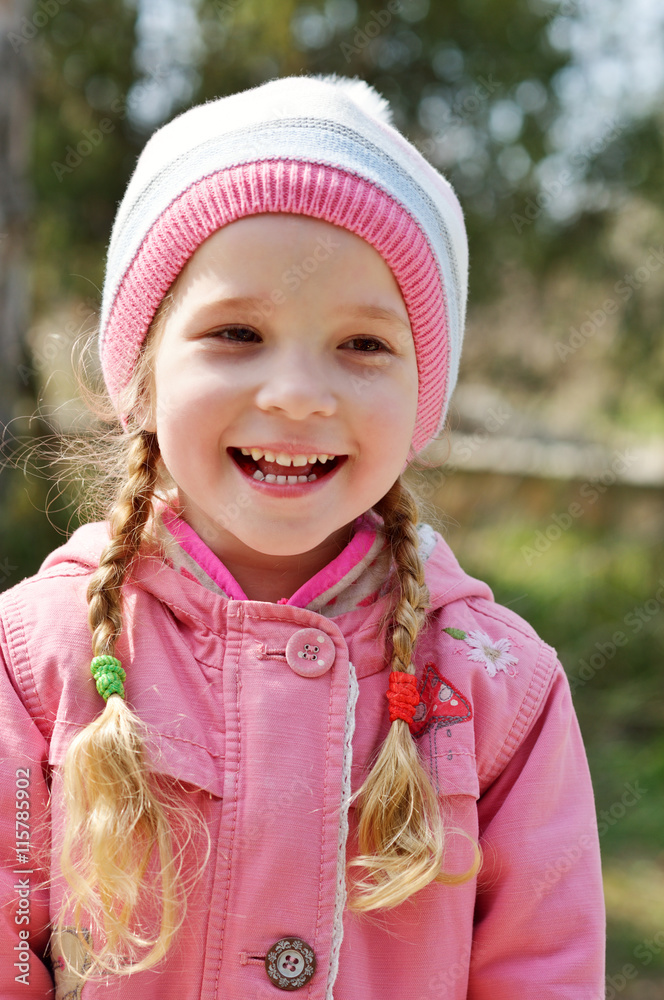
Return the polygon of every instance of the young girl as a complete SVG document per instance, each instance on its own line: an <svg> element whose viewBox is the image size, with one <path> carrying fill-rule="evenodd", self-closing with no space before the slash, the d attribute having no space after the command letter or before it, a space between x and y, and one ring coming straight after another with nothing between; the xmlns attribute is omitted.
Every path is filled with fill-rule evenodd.
<svg viewBox="0 0 664 1000"><path fill-rule="evenodd" d="M449 185L393 127L385 100L360 80L286 78L191 109L154 134L142 154L117 215L109 250L101 320L100 363L121 426L126 470L107 522L85 525L1 601L3 875L2 998L96 998L132 1000L270 1000L279 988L319 1000L517 1000L598 1000L603 994L601 885L592 789L565 676L553 651L516 614L496 604L487 585L464 574L443 539L423 523L400 474L442 427L458 370L466 300L467 249L461 209Z"/></svg>

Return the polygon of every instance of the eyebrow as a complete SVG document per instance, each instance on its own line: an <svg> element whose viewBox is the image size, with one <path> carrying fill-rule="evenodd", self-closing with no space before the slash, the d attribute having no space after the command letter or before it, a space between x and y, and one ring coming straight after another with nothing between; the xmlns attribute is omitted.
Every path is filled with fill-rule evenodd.
<svg viewBox="0 0 664 1000"><path fill-rule="evenodd" d="M350 315L393 322L394 321L405 327L409 328L409 323L402 318L397 312L391 309L372 305L358 305L349 308L347 311Z"/></svg>
<svg viewBox="0 0 664 1000"><path fill-rule="evenodd" d="M366 305L359 304L350 306L343 311L353 317L360 317L398 323L405 328L410 329L409 321L405 320L394 310L374 305ZM262 297L252 296L242 296L223 298L211 301L201 307L201 312L206 313L217 308L260 309L267 302L272 302L269 294Z"/></svg>

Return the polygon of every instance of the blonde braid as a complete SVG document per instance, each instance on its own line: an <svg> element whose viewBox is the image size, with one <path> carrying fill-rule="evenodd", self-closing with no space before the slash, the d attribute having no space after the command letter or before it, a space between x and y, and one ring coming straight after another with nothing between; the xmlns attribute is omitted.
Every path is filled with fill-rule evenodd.
<svg viewBox="0 0 664 1000"><path fill-rule="evenodd" d="M156 462L159 453L155 434L142 432L132 441L127 458L128 477L121 489L110 516L110 540L101 556L99 566L90 580L87 593L89 607L88 620L92 635L93 655L112 654L122 629L121 587L132 560L139 550L144 529L152 509L152 497L157 479Z"/></svg>
<svg viewBox="0 0 664 1000"><path fill-rule="evenodd" d="M413 674L412 654L420 629L424 622L429 600L429 593L425 581L424 567L420 557L417 529L418 511L415 499L406 485L399 479L381 501L375 505L376 512L383 518L384 528L390 542L399 582L399 601L393 613L392 640L393 653L392 669Z"/></svg>
<svg viewBox="0 0 664 1000"><path fill-rule="evenodd" d="M470 870L459 875L443 873L442 867L445 833L439 798L428 773L423 766L407 722L397 718L392 724L373 768L357 793L359 821L358 832L360 855L349 863L349 867L359 867L368 871L368 876L354 880L349 908L360 911L394 907L433 881L456 885L475 876L479 866L479 849L475 846L475 861ZM399 597L392 615L392 670L415 674L412 655L419 631L424 623L429 597L418 547L416 501L400 478L374 508L383 518L385 531L390 541L399 583Z"/></svg>
<svg viewBox="0 0 664 1000"><path fill-rule="evenodd" d="M62 872L70 886L54 935L61 951L66 912L73 907L80 941L94 960L86 979L101 971L126 974L153 966L163 957L184 917L183 886L179 878L183 851L199 821L172 792L158 786L146 767L143 725L122 697L111 694L101 715L73 739L65 758L63 780L68 812L61 861ZM110 515L110 538L88 587L89 617L94 655L112 654L122 630L121 589L133 559L137 556L152 509L152 500L157 480L158 445L154 434L142 432L131 443L127 457L127 476ZM151 882L149 888L162 903L159 935L150 937L132 928L132 917L136 912L153 852L159 859L159 887ZM82 933L81 916L84 911L97 922L104 943L95 949ZM141 960L131 962L138 950L150 949Z"/></svg>

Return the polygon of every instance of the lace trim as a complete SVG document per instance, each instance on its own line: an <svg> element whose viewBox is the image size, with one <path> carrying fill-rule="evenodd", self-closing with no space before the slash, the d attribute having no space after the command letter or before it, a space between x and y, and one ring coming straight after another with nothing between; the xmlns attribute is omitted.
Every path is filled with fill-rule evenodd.
<svg viewBox="0 0 664 1000"><path fill-rule="evenodd" d="M430 557L437 544L437 537L433 528L427 523L422 522L417 525L417 531L419 538L419 542L420 554L422 561L426 562Z"/></svg>
<svg viewBox="0 0 664 1000"><path fill-rule="evenodd" d="M343 915L347 897L346 886L346 847L349 828L348 816L351 785L352 742L355 726L355 708L359 692L359 688L353 664L349 662L349 686L344 737L344 746L337 862L337 878L330 958L330 964L326 992L326 1000L333 1000L332 990L338 973L340 949L343 937Z"/></svg>

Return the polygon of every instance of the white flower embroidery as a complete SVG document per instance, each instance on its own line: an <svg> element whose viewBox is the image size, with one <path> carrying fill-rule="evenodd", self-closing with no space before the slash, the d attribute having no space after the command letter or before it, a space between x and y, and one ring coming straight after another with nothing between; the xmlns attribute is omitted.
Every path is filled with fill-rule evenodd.
<svg viewBox="0 0 664 1000"><path fill-rule="evenodd" d="M514 669L519 659L510 654L511 642L510 638L501 638L493 641L485 632L477 630L468 632L464 641L473 648L467 655L469 659L484 664L490 677L494 677L499 669L511 676L515 676L518 672Z"/></svg>

